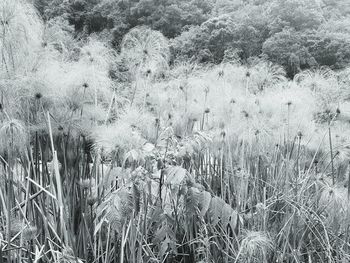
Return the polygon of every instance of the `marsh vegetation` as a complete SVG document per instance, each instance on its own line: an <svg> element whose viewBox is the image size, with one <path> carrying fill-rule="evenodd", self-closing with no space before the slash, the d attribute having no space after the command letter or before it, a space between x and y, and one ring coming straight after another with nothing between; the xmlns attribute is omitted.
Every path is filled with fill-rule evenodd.
<svg viewBox="0 0 350 263"><path fill-rule="evenodd" d="M21 0L0 0L0 262L53 262L57 263L90 262L200 262L204 263L215 262L349 262L350 192L350 70L346 67L311 66L304 70L300 67L290 67L263 56L244 59L233 52L215 63L208 63L179 56L174 59L174 49L186 35L170 40L159 31L139 24L124 34L117 49L97 33L78 38L74 28L60 16L44 22L33 5ZM200 27L210 27L211 20Z"/></svg>

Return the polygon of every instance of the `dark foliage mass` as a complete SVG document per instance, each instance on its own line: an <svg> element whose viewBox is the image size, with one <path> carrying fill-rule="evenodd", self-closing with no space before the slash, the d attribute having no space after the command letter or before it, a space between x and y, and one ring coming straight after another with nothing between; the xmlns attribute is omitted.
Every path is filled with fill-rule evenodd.
<svg viewBox="0 0 350 263"><path fill-rule="evenodd" d="M167 37L171 39L172 53L173 59L186 57L201 62L210 62L219 63L226 59L234 57L245 61L252 57L263 56L283 66L291 77L301 70L306 68L325 65L335 69L343 68L350 60L349 40L350 36L350 2L346 0L325 0L321 1L313 0L250 0L246 1L230 0L121 0L117 1L107 0L36 0L36 5L46 20L54 18L58 16L63 17L74 26L76 37L85 37L93 33L101 34L109 40L115 48L119 49L122 38L132 27L144 25L161 32Z"/></svg>

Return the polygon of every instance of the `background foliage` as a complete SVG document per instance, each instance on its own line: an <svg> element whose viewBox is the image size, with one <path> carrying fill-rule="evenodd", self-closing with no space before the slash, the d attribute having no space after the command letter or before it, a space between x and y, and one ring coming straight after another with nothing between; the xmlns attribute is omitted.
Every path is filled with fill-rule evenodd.
<svg viewBox="0 0 350 263"><path fill-rule="evenodd" d="M173 60L181 57L194 58L199 61L219 63L224 59L225 55L235 53L241 59L245 61L252 57L266 57L270 60L283 66L287 71L288 76L293 77L299 70L316 66L326 65L336 69L344 68L349 61L349 25L350 5L348 1L314 0L290 0L286 1L270 0L241 1L235 0L193 0L189 1L179 0L168 0L164 1L152 0L128 0L122 1L98 0L36 0L36 5L47 20L58 16L63 17L75 28L75 34L83 38L95 32L104 35L119 50L122 37L132 28L139 25L146 25L155 30L162 32L164 36L172 39L172 52Z"/></svg>

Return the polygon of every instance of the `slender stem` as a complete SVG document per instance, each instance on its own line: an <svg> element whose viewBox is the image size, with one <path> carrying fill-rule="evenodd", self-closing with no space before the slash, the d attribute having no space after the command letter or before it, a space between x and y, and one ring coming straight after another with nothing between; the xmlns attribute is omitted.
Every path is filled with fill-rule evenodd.
<svg viewBox="0 0 350 263"><path fill-rule="evenodd" d="M332 141L331 133L331 129L330 120L328 123L328 131L329 139L329 143L331 158L331 169L332 183L334 186L335 182L335 178L334 167L333 152Z"/></svg>

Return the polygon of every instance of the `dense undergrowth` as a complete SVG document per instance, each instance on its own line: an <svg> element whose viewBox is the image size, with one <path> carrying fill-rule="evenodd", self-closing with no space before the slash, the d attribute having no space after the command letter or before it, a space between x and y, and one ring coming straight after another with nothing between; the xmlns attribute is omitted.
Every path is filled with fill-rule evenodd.
<svg viewBox="0 0 350 263"><path fill-rule="evenodd" d="M215 66L178 62L170 68L167 40L159 33L142 27L134 29L123 38L121 54L115 54L105 43L93 38L77 43L59 21L52 21L44 26L31 6L21 1L4 0L0 4L1 17L0 34L1 111L0 118L1 171L0 182L0 262L285 262L348 262L350 258L349 235L349 184L350 139L348 135L350 118L349 85L349 71L336 72L322 68L301 72L292 80L287 79L282 68L258 58L247 66L231 61Z"/></svg>

